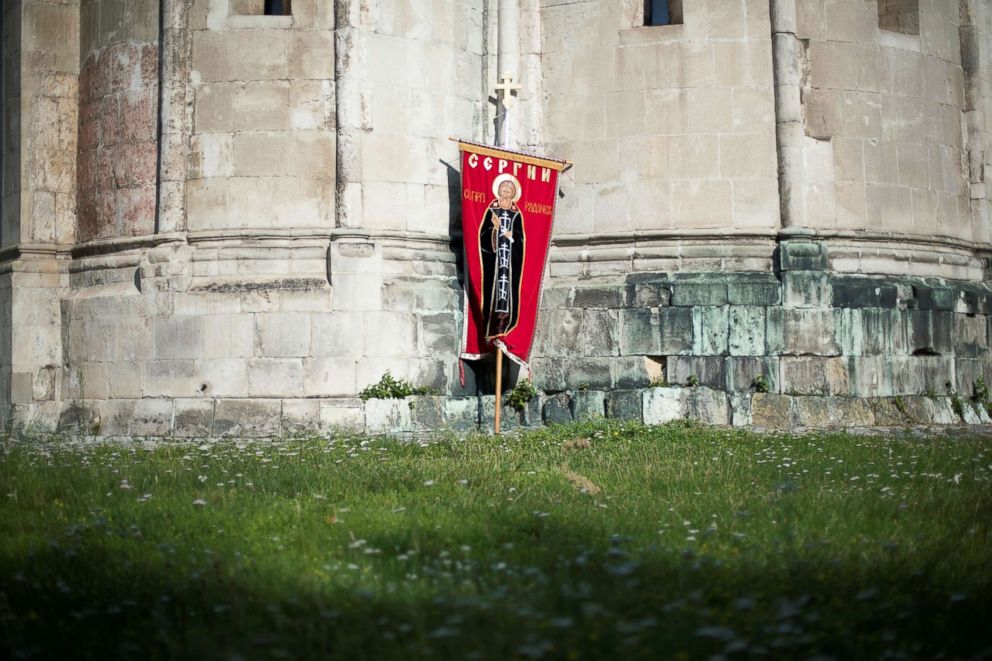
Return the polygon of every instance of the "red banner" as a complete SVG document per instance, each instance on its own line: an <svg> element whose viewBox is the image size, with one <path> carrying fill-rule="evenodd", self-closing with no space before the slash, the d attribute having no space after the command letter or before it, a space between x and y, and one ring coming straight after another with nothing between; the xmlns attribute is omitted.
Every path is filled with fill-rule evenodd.
<svg viewBox="0 0 992 661"><path fill-rule="evenodd" d="M460 141L459 148L462 153L462 224L465 250L466 294L462 359L479 359L500 347L513 360L526 367L533 339L551 233L560 172L568 166L565 162Z"/></svg>

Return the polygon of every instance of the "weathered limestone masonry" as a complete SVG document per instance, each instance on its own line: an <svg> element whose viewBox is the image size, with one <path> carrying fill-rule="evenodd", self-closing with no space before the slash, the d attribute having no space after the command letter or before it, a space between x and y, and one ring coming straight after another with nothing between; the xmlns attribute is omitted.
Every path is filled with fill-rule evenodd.
<svg viewBox="0 0 992 661"><path fill-rule="evenodd" d="M263 0L15 0L3 3L0 265L0 415L7 432L170 437L273 436L350 428L392 433L485 427L492 419L491 365L468 369L462 385L457 358L462 306L456 137L492 142L494 135L498 0L294 0L287 15L266 15ZM523 411L505 411L510 427L609 416L655 423L682 417L760 427L990 422L968 398L992 380L989 155L992 144L992 5L976 0L682 0L681 24L645 27L643 0L518 0L520 98L512 117L518 145L576 162L562 185L533 369L540 395ZM359 400L359 392L388 371L442 394L413 400Z"/></svg>

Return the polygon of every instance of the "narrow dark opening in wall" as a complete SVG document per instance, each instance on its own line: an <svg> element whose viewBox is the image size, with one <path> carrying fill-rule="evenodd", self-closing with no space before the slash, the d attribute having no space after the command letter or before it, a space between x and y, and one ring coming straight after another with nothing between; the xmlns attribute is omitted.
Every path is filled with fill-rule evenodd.
<svg viewBox="0 0 992 661"><path fill-rule="evenodd" d="M879 27L884 30L916 35L919 35L919 0L878 0L877 4L879 19Z"/></svg>
<svg viewBox="0 0 992 661"><path fill-rule="evenodd" d="M682 0L644 0L644 26L655 26L679 24L683 23Z"/></svg>
<svg viewBox="0 0 992 661"><path fill-rule="evenodd" d="M265 0L264 13L266 15L291 15L291 0Z"/></svg>

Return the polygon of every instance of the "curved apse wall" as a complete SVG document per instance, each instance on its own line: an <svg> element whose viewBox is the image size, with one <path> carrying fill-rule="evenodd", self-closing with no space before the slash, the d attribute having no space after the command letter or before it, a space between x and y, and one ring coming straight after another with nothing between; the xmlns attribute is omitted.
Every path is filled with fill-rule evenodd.
<svg viewBox="0 0 992 661"><path fill-rule="evenodd" d="M149 0L84 0L81 7L81 49L78 184L78 241L139 235L153 233L156 196L158 70L157 28L158 24L157 3Z"/></svg>

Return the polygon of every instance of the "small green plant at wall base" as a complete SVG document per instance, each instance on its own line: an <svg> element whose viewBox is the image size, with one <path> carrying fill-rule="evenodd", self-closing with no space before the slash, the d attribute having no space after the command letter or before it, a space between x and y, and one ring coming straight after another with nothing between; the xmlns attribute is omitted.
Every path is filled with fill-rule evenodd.
<svg viewBox="0 0 992 661"><path fill-rule="evenodd" d="M399 399L414 395L419 396L437 394L433 389L425 386L416 386L403 379L397 379L392 376L391 372L387 370L377 383L368 386L360 392L360 398L364 401L371 399Z"/></svg>
<svg viewBox="0 0 992 661"><path fill-rule="evenodd" d="M983 404L989 401L990 397L990 389L984 377L979 377L973 384L972 400L976 403Z"/></svg>
<svg viewBox="0 0 992 661"><path fill-rule="evenodd" d="M768 393L770 390L770 385L767 379L764 374L757 374L752 381L752 386L756 392L761 393Z"/></svg>
<svg viewBox="0 0 992 661"><path fill-rule="evenodd" d="M656 388L663 387L667 387L668 385L667 381L664 376L659 375L651 379L649 383L649 387Z"/></svg>
<svg viewBox="0 0 992 661"><path fill-rule="evenodd" d="M507 403L515 409L521 412L526 407L527 403L537 395L537 391L529 379L521 379L509 394L507 398Z"/></svg>
<svg viewBox="0 0 992 661"><path fill-rule="evenodd" d="M700 382L698 378L694 375L689 375L686 381L686 385L690 387L695 387L699 386Z"/></svg>
<svg viewBox="0 0 992 661"><path fill-rule="evenodd" d="M896 396L894 400L894 404L897 410L903 415L907 415L907 406L904 399L900 396Z"/></svg>
<svg viewBox="0 0 992 661"><path fill-rule="evenodd" d="M963 420L965 416L964 409L964 403L961 397L955 392L951 391L950 395L952 407L953 410L956 415Z"/></svg>

